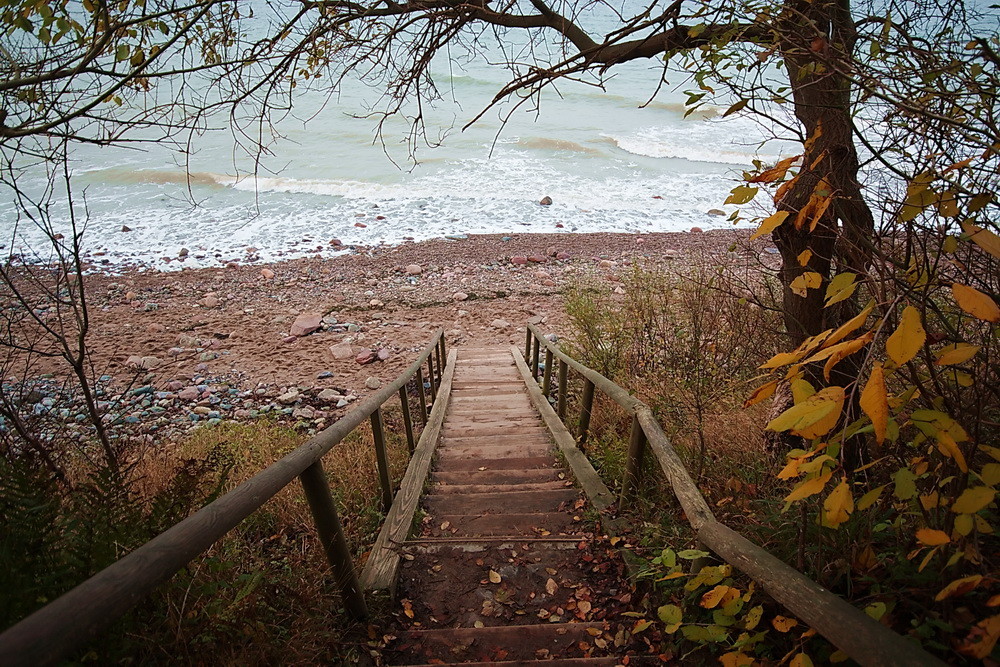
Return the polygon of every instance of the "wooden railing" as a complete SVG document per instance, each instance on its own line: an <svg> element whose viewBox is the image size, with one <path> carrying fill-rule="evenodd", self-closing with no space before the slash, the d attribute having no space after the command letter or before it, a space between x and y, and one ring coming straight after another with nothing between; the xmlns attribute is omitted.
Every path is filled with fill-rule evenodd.
<svg viewBox="0 0 1000 667"><path fill-rule="evenodd" d="M546 400L551 397L553 362L558 359L558 390L555 413L561 421L566 420L567 372L571 369L584 378L576 440L579 447L584 447L589 433L595 388L633 415L625 472L621 484L619 504L625 504L633 493L643 471L641 465L645 449L651 450L700 542L722 559L748 575L789 611L861 665L885 666L944 665L941 661L922 650L918 644L894 632L718 521L647 405L607 378L566 355L534 326L528 324L523 355L532 375L537 380L542 367L541 390ZM544 348L544 364L540 363L540 349Z"/></svg>
<svg viewBox="0 0 1000 667"><path fill-rule="evenodd" d="M394 498L385 445L382 406L393 397L399 395L409 452L416 447L406 384L416 378L421 421L426 425L428 416L423 370L426 364L431 399L434 404L447 356L443 331L439 329L417 359L394 381L355 406L348 414L266 469L13 626L0 635L0 665L43 665L57 662L106 627L230 531L298 477L314 517L316 529L333 570L347 610L355 617L367 617L367 606L322 465L322 458L366 419L371 422L383 505L388 512Z"/></svg>

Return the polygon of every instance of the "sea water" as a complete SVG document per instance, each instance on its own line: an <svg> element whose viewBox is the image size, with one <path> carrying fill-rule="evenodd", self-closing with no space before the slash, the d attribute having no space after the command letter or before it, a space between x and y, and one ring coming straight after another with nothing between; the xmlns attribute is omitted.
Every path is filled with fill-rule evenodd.
<svg viewBox="0 0 1000 667"><path fill-rule="evenodd" d="M754 158L772 162L795 146L763 142L769 133L752 118L739 113L723 118L724 107L705 107L685 117L684 91L692 86L674 72L654 97L665 64L657 58L618 66L603 87L565 81L543 92L538 105L503 103L463 130L507 81L508 72L480 58L438 62L434 76L442 98L427 109L427 142L419 142L415 155L407 140L413 128L402 118L389 119L380 138L369 111L377 108L381 89L365 82L346 81L334 92L321 81L294 97L292 112L274 126L279 135L257 168L236 147L225 117L212 119L213 130L194 137L187 156L160 145L131 148L77 147L70 164L86 254L105 263L169 268L336 253L330 241L362 246L480 233L660 232L732 227L724 200ZM8 252L26 252L44 242L39 230L18 217L12 204L0 203L0 242ZM56 213L56 231L67 224Z"/></svg>

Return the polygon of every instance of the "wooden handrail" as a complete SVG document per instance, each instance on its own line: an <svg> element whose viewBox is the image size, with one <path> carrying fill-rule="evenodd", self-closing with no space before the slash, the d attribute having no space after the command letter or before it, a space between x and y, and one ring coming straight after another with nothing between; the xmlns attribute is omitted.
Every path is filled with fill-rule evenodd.
<svg viewBox="0 0 1000 667"><path fill-rule="evenodd" d="M366 612L364 600L322 470L320 459L364 421L374 416L387 401L401 392L432 355L444 353L444 332L439 328L431 341L412 364L391 383L359 403L342 418L281 459L184 520L175 525L0 634L0 665L45 665L55 663L112 623L297 478L301 478L322 541L336 573L348 610L362 617ZM381 418L372 421L374 429L381 424Z"/></svg>
<svg viewBox="0 0 1000 667"><path fill-rule="evenodd" d="M648 406L609 379L568 356L555 344L547 339L536 326L528 324L525 347L526 361L530 350L537 365L539 345L585 379L585 390L595 387L634 415L634 424L638 425L699 540L726 562L747 574L783 606L861 665L884 666L945 665L942 661L922 650L920 646L877 622L839 596L834 594L718 521ZM643 449L639 436L633 428L623 490L634 484L639 473ZM585 401L581 414L589 421L590 406ZM537 380L537 366L533 375Z"/></svg>

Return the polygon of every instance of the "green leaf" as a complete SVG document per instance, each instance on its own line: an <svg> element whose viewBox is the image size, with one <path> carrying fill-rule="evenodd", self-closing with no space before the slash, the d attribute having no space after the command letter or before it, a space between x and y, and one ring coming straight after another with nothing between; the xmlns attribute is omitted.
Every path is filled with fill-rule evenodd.
<svg viewBox="0 0 1000 667"><path fill-rule="evenodd" d="M826 290L825 300L825 306L829 306L836 303L843 301L848 298L853 294L857 286L855 273L845 272L836 275L829 283Z"/></svg>
<svg viewBox="0 0 1000 667"><path fill-rule="evenodd" d="M724 118L738 112L747 106L749 100L745 99L742 99L730 106L727 110L722 116Z"/></svg>
<svg viewBox="0 0 1000 667"><path fill-rule="evenodd" d="M758 187L747 186L738 186L732 190L730 195L725 202L725 204L731 204L740 205L745 204L752 200L756 195L759 189Z"/></svg>
<svg viewBox="0 0 1000 667"><path fill-rule="evenodd" d="M689 560L694 560L700 558L707 557L710 555L709 552L693 549L689 549L687 550L683 550L677 553L677 556L682 559Z"/></svg>
<svg viewBox="0 0 1000 667"><path fill-rule="evenodd" d="M668 604L659 607L657 611L658 618L665 624L665 632L672 634L676 632L680 627L682 623L683 613L680 607L672 604Z"/></svg>
<svg viewBox="0 0 1000 667"><path fill-rule="evenodd" d="M901 468L892 476L895 484L894 495L898 500L910 500L915 496L917 491L915 482L916 478L915 474L907 468Z"/></svg>

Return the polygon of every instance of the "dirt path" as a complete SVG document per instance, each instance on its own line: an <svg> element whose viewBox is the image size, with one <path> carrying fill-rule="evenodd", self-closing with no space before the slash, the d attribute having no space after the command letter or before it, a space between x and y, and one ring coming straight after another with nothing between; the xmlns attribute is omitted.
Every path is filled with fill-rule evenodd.
<svg viewBox="0 0 1000 667"><path fill-rule="evenodd" d="M430 487L422 502L426 514L420 536L409 543L400 581L400 626L392 660L393 664L494 663L521 664L538 660L548 665L618 665L628 646L627 632L616 621L632 599L623 564L612 547L592 533L585 518L586 502L553 452L552 439L532 405L508 348L459 348L452 393L441 436Z"/></svg>

